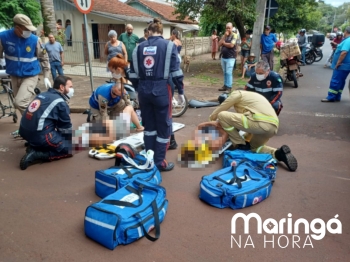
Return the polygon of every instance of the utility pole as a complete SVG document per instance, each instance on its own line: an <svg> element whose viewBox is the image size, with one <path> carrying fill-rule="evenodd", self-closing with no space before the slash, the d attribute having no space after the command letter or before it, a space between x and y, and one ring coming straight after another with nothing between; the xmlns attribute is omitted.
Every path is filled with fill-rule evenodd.
<svg viewBox="0 0 350 262"><path fill-rule="evenodd" d="M253 31L252 47L251 48L252 52L255 54L257 59L261 58L260 57L260 38L263 31L264 24L265 18L266 4L267 0L257 0L256 7L256 12L258 15L257 19L254 24Z"/></svg>

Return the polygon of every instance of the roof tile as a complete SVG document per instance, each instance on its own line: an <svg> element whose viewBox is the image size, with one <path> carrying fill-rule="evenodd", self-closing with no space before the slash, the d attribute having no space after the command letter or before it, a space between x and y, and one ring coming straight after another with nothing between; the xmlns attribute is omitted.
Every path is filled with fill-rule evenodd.
<svg viewBox="0 0 350 262"><path fill-rule="evenodd" d="M139 17L150 17L150 16L124 3L117 0L94 0L93 11L96 11L108 13L121 15ZM72 0L68 0L73 3L75 2Z"/></svg>
<svg viewBox="0 0 350 262"><path fill-rule="evenodd" d="M169 21L183 22L190 23L198 23L191 20L187 17L183 20L181 20L177 19L178 14L174 14L175 8L172 6L168 4L165 4L151 1L143 0L138 0L140 3L149 8L160 15L165 19Z"/></svg>

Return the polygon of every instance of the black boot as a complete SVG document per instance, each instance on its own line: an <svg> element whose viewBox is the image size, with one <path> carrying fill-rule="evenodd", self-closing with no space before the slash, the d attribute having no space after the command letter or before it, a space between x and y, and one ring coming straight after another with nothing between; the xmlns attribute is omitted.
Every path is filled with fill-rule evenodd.
<svg viewBox="0 0 350 262"><path fill-rule="evenodd" d="M178 145L177 144L173 133L171 136L170 143L168 149L168 150L172 150L176 149Z"/></svg>
<svg viewBox="0 0 350 262"><path fill-rule="evenodd" d="M27 151L27 152L22 158L20 162L20 166L21 170L25 170L28 166L40 160L43 161L49 161L49 153L47 152L36 151L32 149L31 149Z"/></svg>
<svg viewBox="0 0 350 262"><path fill-rule="evenodd" d="M278 161L280 161L284 162L291 172L292 171L296 171L298 164L296 158L291 154L291 150L290 149L287 145L283 145L283 146L275 151L275 156Z"/></svg>

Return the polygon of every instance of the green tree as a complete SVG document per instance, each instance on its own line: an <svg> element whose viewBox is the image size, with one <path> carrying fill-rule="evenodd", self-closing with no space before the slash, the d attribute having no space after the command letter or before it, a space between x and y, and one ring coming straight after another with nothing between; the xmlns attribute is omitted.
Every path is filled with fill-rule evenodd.
<svg viewBox="0 0 350 262"><path fill-rule="evenodd" d="M322 13L317 10L318 5L315 0L276 0L279 6L276 14L270 20L270 24L276 32L293 33L297 33L301 28L310 29L314 29L317 27L318 23L322 17Z"/></svg>
<svg viewBox="0 0 350 262"><path fill-rule="evenodd" d="M8 29L12 27L13 27L13 17L17 14L24 14L28 16L32 21L33 25L36 26L40 24L42 20L41 21L40 10L40 5L38 1L34 0L10 0L6 1L2 0L0 6L0 26L5 28Z"/></svg>
<svg viewBox="0 0 350 262"><path fill-rule="evenodd" d="M198 18L200 13L200 24L204 30L205 34L210 34L213 28L218 25L224 25L228 22L232 22L237 28L240 34L244 36L245 32L244 25L252 26L256 18L255 9L256 0L174 0L176 9L175 14L178 14L180 19L184 19L184 17L188 16L192 19Z"/></svg>

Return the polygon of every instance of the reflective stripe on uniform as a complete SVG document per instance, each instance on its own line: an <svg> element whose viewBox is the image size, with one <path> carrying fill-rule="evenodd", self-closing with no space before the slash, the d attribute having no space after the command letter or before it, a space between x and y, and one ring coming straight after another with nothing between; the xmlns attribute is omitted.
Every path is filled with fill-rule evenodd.
<svg viewBox="0 0 350 262"><path fill-rule="evenodd" d="M133 79L137 79L138 77L139 76L135 73L129 73L129 78Z"/></svg>
<svg viewBox="0 0 350 262"><path fill-rule="evenodd" d="M249 128L248 121L246 117L247 116L242 115L242 120L244 128L248 129Z"/></svg>
<svg viewBox="0 0 350 262"><path fill-rule="evenodd" d="M337 91L340 93L341 93L344 91L342 90Z"/></svg>
<svg viewBox="0 0 350 262"><path fill-rule="evenodd" d="M279 124L279 120L274 117L269 116L261 114L254 114L253 117L256 120L260 120L275 124L279 125L277 124Z"/></svg>
<svg viewBox="0 0 350 262"><path fill-rule="evenodd" d="M37 131L42 131L44 126L44 123L46 119L49 115L53 109L57 104L61 102L65 102L63 98L58 98L51 102L51 103L45 110L41 116L38 123Z"/></svg>
<svg viewBox="0 0 350 262"><path fill-rule="evenodd" d="M250 88L254 89L254 85L253 87L252 85L248 83L246 86Z"/></svg>
<svg viewBox="0 0 350 262"><path fill-rule="evenodd" d="M16 57L5 55L5 58L9 60L15 61L28 62L32 62L37 60L37 57L29 58Z"/></svg>
<svg viewBox="0 0 350 262"><path fill-rule="evenodd" d="M329 93L338 94L338 91L331 89L328 90Z"/></svg>
<svg viewBox="0 0 350 262"><path fill-rule="evenodd" d="M67 128L63 129L64 128L58 128L57 130L62 133L71 133L72 129L72 126L71 128Z"/></svg>
<svg viewBox="0 0 350 262"><path fill-rule="evenodd" d="M273 88L262 88L256 87L250 84L247 84L246 86L252 89L254 89L258 92L263 92L261 93L265 92L269 92L273 91Z"/></svg>
<svg viewBox="0 0 350 262"><path fill-rule="evenodd" d="M226 131L230 131L234 130L234 127L230 127L226 128L222 128Z"/></svg>
<svg viewBox="0 0 350 262"><path fill-rule="evenodd" d="M168 79L169 78L170 66L172 51L172 50L174 43L171 41L170 40L167 46L165 61L164 74L164 79Z"/></svg>
<svg viewBox="0 0 350 262"><path fill-rule="evenodd" d="M144 135L147 136L156 136L157 135L157 131L144 131Z"/></svg>
<svg viewBox="0 0 350 262"><path fill-rule="evenodd" d="M182 76L183 74L183 73L182 69L180 69L171 73L171 76L174 77Z"/></svg>
<svg viewBox="0 0 350 262"><path fill-rule="evenodd" d="M171 140L169 139L167 139L161 138L157 136L156 140L157 142L166 144L167 143Z"/></svg>
<svg viewBox="0 0 350 262"><path fill-rule="evenodd" d="M273 88L273 91L276 92L283 91L283 88Z"/></svg>
<svg viewBox="0 0 350 262"><path fill-rule="evenodd" d="M138 64L137 53L138 47L137 45L133 52L132 57L132 62L134 66L134 71L136 75L137 76L133 78L138 78L139 76ZM130 75L131 76L133 73L130 74Z"/></svg>

